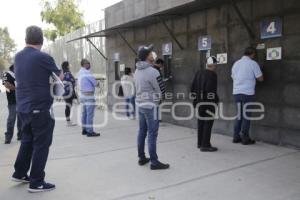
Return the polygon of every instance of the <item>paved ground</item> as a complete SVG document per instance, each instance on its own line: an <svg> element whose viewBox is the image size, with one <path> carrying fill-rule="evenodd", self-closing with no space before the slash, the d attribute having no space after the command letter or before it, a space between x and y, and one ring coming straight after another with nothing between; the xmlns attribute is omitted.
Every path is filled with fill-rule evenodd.
<svg viewBox="0 0 300 200"><path fill-rule="evenodd" d="M0 136L0 200L88 200L130 199L139 200L239 200L300 200L300 151L260 143L254 146L231 145L231 138L219 135L213 135L213 143L221 150L216 153L201 153L196 147L196 135L194 130L167 124L163 124L160 130L158 151L161 160L171 164L171 169L166 171L150 171L149 166L141 167L137 166L136 149L135 145L137 125L136 121L125 121L113 120L110 113L107 127L97 129L103 134L100 138L88 138L81 136L79 127L67 128L64 122L57 122L54 140L47 168L47 180L56 184L57 190L41 194L29 194L26 190L27 186L16 184L10 181L10 177L13 170L13 164L19 145L15 140L11 145L3 145L3 135ZM0 128L2 133L5 126L6 111L5 106L6 102L1 94L0 101ZM103 120L103 112L97 111L97 122ZM56 116L62 115L61 109L56 108Z"/></svg>

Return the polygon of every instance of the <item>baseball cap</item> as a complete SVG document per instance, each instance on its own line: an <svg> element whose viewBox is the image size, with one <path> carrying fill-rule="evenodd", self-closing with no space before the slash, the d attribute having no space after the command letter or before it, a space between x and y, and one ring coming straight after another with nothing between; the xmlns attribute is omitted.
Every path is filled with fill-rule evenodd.
<svg viewBox="0 0 300 200"><path fill-rule="evenodd" d="M145 61L150 53L152 53L153 49L153 45L149 45L151 46L143 46L139 48L138 55L139 60L144 61Z"/></svg>
<svg viewBox="0 0 300 200"><path fill-rule="evenodd" d="M217 63L217 58L214 56L210 56L207 60L207 65L217 64L218 62Z"/></svg>

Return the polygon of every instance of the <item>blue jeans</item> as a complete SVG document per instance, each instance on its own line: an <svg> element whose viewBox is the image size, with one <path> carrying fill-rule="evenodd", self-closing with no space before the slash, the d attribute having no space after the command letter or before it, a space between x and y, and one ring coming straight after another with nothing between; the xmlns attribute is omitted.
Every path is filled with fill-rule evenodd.
<svg viewBox="0 0 300 200"><path fill-rule="evenodd" d="M143 108L139 107L138 109L139 119L139 123L138 144L138 155L140 159L142 159L146 158L144 148L145 150L145 140L147 136L147 131L148 133L148 149L150 157L151 163L155 165L156 164L158 163L158 157L156 151L157 139L159 126L159 122L157 110L156 108Z"/></svg>
<svg viewBox="0 0 300 200"><path fill-rule="evenodd" d="M80 101L82 105L82 116L81 120L83 129L84 130L89 134L94 132L93 126L93 122L95 110L96 105L95 104L95 98L91 96L92 97L82 97L81 96Z"/></svg>
<svg viewBox="0 0 300 200"><path fill-rule="evenodd" d="M133 96L134 97L130 97L125 99L126 103L126 113L127 117L130 117L131 115L135 117L136 114L135 109L135 97Z"/></svg>
<svg viewBox="0 0 300 200"><path fill-rule="evenodd" d="M234 95L235 101L236 102L238 111L240 111L240 112L237 119L236 119L234 127L234 138L237 139L241 139L241 133L243 137L249 137L250 124L250 120L245 118L247 117L251 117L251 113L250 112L244 113L244 110L245 104L249 103L254 102L255 98L255 96L254 95L250 95L238 94L239 95ZM247 108L249 108L248 106Z"/></svg>

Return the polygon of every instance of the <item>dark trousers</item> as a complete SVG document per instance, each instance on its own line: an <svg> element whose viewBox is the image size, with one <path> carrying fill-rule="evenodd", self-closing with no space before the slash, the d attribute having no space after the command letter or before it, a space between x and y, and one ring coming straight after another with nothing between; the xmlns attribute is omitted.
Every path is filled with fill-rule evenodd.
<svg viewBox="0 0 300 200"><path fill-rule="evenodd" d="M73 103L74 98L72 96L71 98L65 99L66 105L65 109L65 113L66 121L70 121L70 116Z"/></svg>
<svg viewBox="0 0 300 200"><path fill-rule="evenodd" d="M126 103L126 113L127 117L133 116L134 117L136 116L135 105L135 97L129 97L125 99Z"/></svg>
<svg viewBox="0 0 300 200"><path fill-rule="evenodd" d="M27 114L22 113L18 113L19 116L22 122L22 131L23 135L20 148L17 157L15 164L15 177L23 177L28 173L31 163L30 181L30 185L34 187L41 185L44 181L45 173L44 171L46 164L48 158L49 148L52 142L54 126L55 126L55 121L51 116L49 111L44 111L35 114L31 113Z"/></svg>
<svg viewBox="0 0 300 200"><path fill-rule="evenodd" d="M17 131L17 136L20 140L21 136L21 122L19 118L20 117L17 117L16 108L16 104L9 104L8 107L8 111L7 126L7 130L5 134L6 140L11 140L13 138L14 130L16 119L17 119L17 127L18 133Z"/></svg>
<svg viewBox="0 0 300 200"><path fill-rule="evenodd" d="M245 104L249 103L254 102L255 98L255 96L254 95L250 95L238 94L239 95L234 95L235 101L237 105L238 114L239 114L235 122L234 129L234 138L236 139L240 139L241 137L241 136L246 138L249 137L250 124L250 120L246 118L249 117L251 117L251 113L247 112L248 113L244 113Z"/></svg>
<svg viewBox="0 0 300 200"><path fill-rule="evenodd" d="M198 147L201 148L211 147L211 142L210 144L212 128L214 123L214 116L210 115L212 114L207 113L209 112L213 113L213 115L215 114L215 107L206 105L202 105L204 106L200 106L198 110L198 113L201 118L208 118L206 119L198 119Z"/></svg>

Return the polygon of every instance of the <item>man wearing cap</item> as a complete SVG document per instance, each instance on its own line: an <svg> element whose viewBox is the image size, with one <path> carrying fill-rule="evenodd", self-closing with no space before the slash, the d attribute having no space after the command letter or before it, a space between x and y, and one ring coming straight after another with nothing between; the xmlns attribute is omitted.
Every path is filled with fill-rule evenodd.
<svg viewBox="0 0 300 200"><path fill-rule="evenodd" d="M15 73L17 86L16 89L17 111L22 124L22 139L21 144L15 164L15 171L11 180L22 183L30 183L29 186L28 191L34 193L47 191L55 189L55 185L44 182L45 175L44 171L48 156L50 146L52 142L55 121L50 112L53 102L53 98L50 90L51 88L49 80L53 73L63 80L62 72L58 69L52 57L45 53L41 52L41 50L43 43L43 34L42 29L36 26L31 26L26 29L26 46L22 51L18 52L15 58ZM30 176L27 175L30 168Z"/></svg>
<svg viewBox="0 0 300 200"><path fill-rule="evenodd" d="M232 69L233 89L233 93L235 101L236 102L239 114L236 120L234 127L234 134L233 143L241 143L244 145L251 145L256 143L251 138L249 134L250 126L250 122L249 117L251 117L251 113L247 112L245 114L244 110L250 105L246 105L255 101L255 87L257 81L262 82L264 79L263 74L260 67L256 61L254 60L256 56L256 49L252 47L248 47L245 51L244 56L234 64Z"/></svg>
<svg viewBox="0 0 300 200"><path fill-rule="evenodd" d="M16 98L15 93L16 87L15 82L14 65L9 66L9 71L5 72L3 75L3 85L5 85L8 104L8 111L7 126L7 130L5 133L5 144L10 144L13 137L15 124L16 118L17 120L17 130L18 128L17 136L17 140L21 140L21 125L20 120L17 116L16 109Z"/></svg>
<svg viewBox="0 0 300 200"><path fill-rule="evenodd" d="M203 152L214 152L218 150L217 148L212 146L210 141L211 139L211 133L214 121L216 109L218 105L219 99L217 92L217 76L216 72L217 60L214 56L207 58L207 64L205 70L201 70L197 72L193 81L191 91L194 96L194 102L193 102L197 112L198 128L198 148Z"/></svg>
<svg viewBox="0 0 300 200"><path fill-rule="evenodd" d="M150 170L158 170L167 169L170 167L169 164L164 164L159 161L156 150L159 125L159 117L158 110L159 102L161 101L162 93L159 82L161 78L160 74L153 66L154 60L152 51L152 47L141 47L138 53L139 61L136 65L137 69L134 76L135 83L136 89L136 103L138 111L139 119L138 147L139 165L144 165L151 161ZM145 140L147 136L148 132L148 148L150 156L150 159L146 157L144 149L145 147Z"/></svg>

